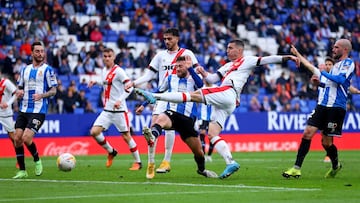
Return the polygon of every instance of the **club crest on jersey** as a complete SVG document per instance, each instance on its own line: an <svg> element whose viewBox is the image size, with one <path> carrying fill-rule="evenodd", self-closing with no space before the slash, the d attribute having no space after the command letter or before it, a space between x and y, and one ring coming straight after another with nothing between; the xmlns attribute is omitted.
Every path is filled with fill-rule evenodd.
<svg viewBox="0 0 360 203"><path fill-rule="evenodd" d="M42 76L43 74L44 73L40 70L38 73L38 76Z"/></svg>

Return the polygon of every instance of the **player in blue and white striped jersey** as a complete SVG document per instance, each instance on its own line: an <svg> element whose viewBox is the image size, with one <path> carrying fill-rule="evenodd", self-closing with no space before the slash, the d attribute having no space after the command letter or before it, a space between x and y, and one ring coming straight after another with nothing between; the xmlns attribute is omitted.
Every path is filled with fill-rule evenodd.
<svg viewBox="0 0 360 203"><path fill-rule="evenodd" d="M23 144L25 144L34 158L35 166L35 175L40 176L42 173L43 167L35 144L33 141L34 134L38 132L45 119L45 115L48 110L49 97L56 95L57 80L52 67L45 63L45 45L41 42L37 41L31 45L32 55L32 64L25 67L20 71L20 76L17 82L18 88L16 95L20 100L19 113L15 125L15 132L14 139L16 155L20 170L17 173L13 178L17 179L22 178L26 178L28 175L25 169L25 159Z"/></svg>
<svg viewBox="0 0 360 203"><path fill-rule="evenodd" d="M294 166L281 174L286 178L293 177L297 178L301 176L300 168L310 148L311 140L318 130L320 130L322 135L322 145L326 151L331 160L332 166L329 171L325 174L325 178L333 178L341 170L342 166L338 159L338 151L333 141L333 136L341 137L342 133L342 127L346 112L346 107L348 92L350 85L351 79L354 74L355 66L353 60L348 57L352 47L351 42L346 39L338 39L332 49L332 57L337 61L330 71L323 70L321 72L308 61L298 52L293 45L291 48L292 53L296 55L304 66L321 79L321 82L319 90L318 103L314 111L309 118L306 126L304 130L302 139L298 151L296 160Z"/></svg>
<svg viewBox="0 0 360 203"><path fill-rule="evenodd" d="M194 128L194 125L197 118L197 104L193 102L173 103L169 102L167 106L167 110L159 115L155 120L151 128L144 128L144 135L149 145L153 145L156 141L157 137L160 136L163 129L174 129L179 133L181 138L188 146L192 150L197 167L197 173L206 177L217 178L217 173L205 169L205 158L201 147L201 143L197 132ZM192 60L190 56L179 56L175 62L176 74L169 75L159 89L160 92L184 92L193 91L202 87L203 85L202 79L197 75L192 67Z"/></svg>

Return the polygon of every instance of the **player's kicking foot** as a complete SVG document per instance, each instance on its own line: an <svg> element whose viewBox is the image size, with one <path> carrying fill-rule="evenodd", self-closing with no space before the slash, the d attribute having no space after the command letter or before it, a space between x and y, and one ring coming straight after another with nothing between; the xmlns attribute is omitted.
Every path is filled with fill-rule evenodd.
<svg viewBox="0 0 360 203"><path fill-rule="evenodd" d="M156 99L151 92L146 91L138 88L135 88L135 92L140 95L144 97L150 104L154 104L156 103Z"/></svg>
<svg viewBox="0 0 360 203"><path fill-rule="evenodd" d="M293 167L291 168L286 171L282 173L282 176L286 178L294 177L295 178L299 178L301 175L301 170L299 169L297 169Z"/></svg>
<svg viewBox="0 0 360 203"><path fill-rule="evenodd" d="M132 166L133 167L131 167L128 169L132 171L139 170L142 168L142 163L140 162L134 162Z"/></svg>
<svg viewBox="0 0 360 203"><path fill-rule="evenodd" d="M146 178L149 179L153 179L155 175L155 163L148 163L148 165L146 173Z"/></svg>
<svg viewBox="0 0 360 203"><path fill-rule="evenodd" d="M112 166L112 163L114 158L117 154L118 152L114 149L113 148L113 152L109 153L107 157L106 167L108 168Z"/></svg>
<svg viewBox="0 0 360 203"><path fill-rule="evenodd" d="M43 168L41 160L39 158L39 160L35 162L35 174L36 176L40 176L42 174L43 170Z"/></svg>
<svg viewBox="0 0 360 203"><path fill-rule="evenodd" d="M338 172L342 169L342 165L339 161L337 168L335 169L331 168L325 175L325 178L334 178Z"/></svg>
<svg viewBox="0 0 360 203"><path fill-rule="evenodd" d="M143 134L147 142L150 147L153 147L155 142L155 135L154 137L151 131L152 130L147 127L144 127L143 130Z"/></svg>
<svg viewBox="0 0 360 203"><path fill-rule="evenodd" d="M202 171L197 170L197 173L206 177L211 178L218 178L218 176L215 172L208 170L204 169L206 170Z"/></svg>
<svg viewBox="0 0 360 203"><path fill-rule="evenodd" d="M222 179L226 178L230 176L234 173L239 170L240 166L237 162L235 162L231 164L227 164L226 168L225 169L221 175L220 174L219 178Z"/></svg>
<svg viewBox="0 0 360 203"><path fill-rule="evenodd" d="M27 177L28 177L28 175L26 171L25 170L21 170L19 171L18 171L14 177L11 178L16 179L23 179Z"/></svg>
<svg viewBox="0 0 360 203"><path fill-rule="evenodd" d="M171 169L170 164L168 161L163 160L159 167L159 168L156 169L156 173L165 173L170 172Z"/></svg>

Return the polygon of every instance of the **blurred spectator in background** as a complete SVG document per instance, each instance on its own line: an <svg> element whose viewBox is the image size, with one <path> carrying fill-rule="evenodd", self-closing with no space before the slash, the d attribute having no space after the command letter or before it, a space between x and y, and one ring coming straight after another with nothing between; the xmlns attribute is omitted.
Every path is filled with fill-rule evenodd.
<svg viewBox="0 0 360 203"><path fill-rule="evenodd" d="M94 42L99 42L103 40L103 35L99 29L99 27L95 27L95 28L92 32L91 30L90 36L90 40Z"/></svg>

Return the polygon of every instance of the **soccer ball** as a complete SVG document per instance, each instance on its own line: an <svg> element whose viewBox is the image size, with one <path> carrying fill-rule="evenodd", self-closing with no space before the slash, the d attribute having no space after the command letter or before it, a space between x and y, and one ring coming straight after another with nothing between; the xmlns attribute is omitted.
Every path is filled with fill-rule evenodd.
<svg viewBox="0 0 360 203"><path fill-rule="evenodd" d="M68 153L64 153L59 155L56 162L59 169L60 170L66 172L68 172L75 168L76 163L76 159L75 158L72 154Z"/></svg>

